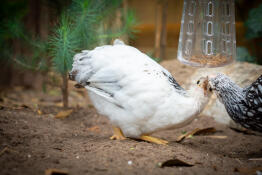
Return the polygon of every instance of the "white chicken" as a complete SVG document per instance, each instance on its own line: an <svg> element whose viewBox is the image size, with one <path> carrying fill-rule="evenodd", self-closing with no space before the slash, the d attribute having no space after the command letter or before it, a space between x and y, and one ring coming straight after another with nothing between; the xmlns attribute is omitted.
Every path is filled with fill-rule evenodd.
<svg viewBox="0 0 262 175"><path fill-rule="evenodd" d="M164 140L150 136L154 132L165 129L182 127L191 121L203 110L209 99L211 93L208 84L208 78L201 78L194 87L187 91L182 88L175 80L169 72L145 54L133 47L126 45L121 41L117 39L113 45L108 45L97 47L93 50L85 50L80 53L75 55L72 69L69 75L70 79L85 87L88 91L91 100L99 113L108 117L114 126L114 134L110 139L125 139L126 137L144 140L150 142L160 144L167 144L168 142Z"/></svg>

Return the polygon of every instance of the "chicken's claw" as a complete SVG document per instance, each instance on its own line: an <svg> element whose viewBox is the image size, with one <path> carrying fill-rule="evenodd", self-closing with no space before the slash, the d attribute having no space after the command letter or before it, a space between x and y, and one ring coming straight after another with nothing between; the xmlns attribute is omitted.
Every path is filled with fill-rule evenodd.
<svg viewBox="0 0 262 175"><path fill-rule="evenodd" d="M113 136L110 137L111 140L123 140L127 138L123 135L123 134L121 129L117 127L113 127L114 132Z"/></svg>

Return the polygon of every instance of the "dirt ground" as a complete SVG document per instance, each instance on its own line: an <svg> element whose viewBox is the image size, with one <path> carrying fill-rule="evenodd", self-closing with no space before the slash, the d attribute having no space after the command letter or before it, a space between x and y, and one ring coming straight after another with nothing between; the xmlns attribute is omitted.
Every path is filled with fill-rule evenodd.
<svg viewBox="0 0 262 175"><path fill-rule="evenodd" d="M56 118L57 113L65 110L61 107L61 94L58 88L49 88L46 93L29 90L19 87L0 93L0 175L44 175L46 170L51 169L58 169L66 172L71 175L101 174L186 174L258 174L262 172L262 136L257 133L248 133L238 132L215 122L211 117L201 116L186 127L174 130L162 131L152 135L170 141L168 146L152 144L142 141L129 139L121 141L111 140L109 138L112 134L112 128L107 118L99 115L89 101L86 92L82 90L74 89L71 81L70 84L70 95L69 100L72 111L72 113L64 118ZM191 136L179 143L175 140L182 134L198 128L207 128L214 127L216 132L205 135ZM176 79L179 83L183 83L184 78L195 70L182 67L175 69L166 64L166 68L175 70ZM181 160L194 166L189 167L174 165L171 167L160 168L160 164L175 158Z"/></svg>
<svg viewBox="0 0 262 175"><path fill-rule="evenodd" d="M64 170L73 175L92 174L239 174L236 171L246 172L255 168L262 166L262 137L258 135L240 133L226 127L218 124L210 117L202 116L186 127L174 130L164 131L154 134L156 136L171 141L168 146L154 144L130 139L119 141L109 139L112 133L111 125L105 117L98 115L93 107L90 105L86 108L73 108L72 114L62 120L54 117L59 111L64 110L60 107L44 106L39 106L37 110L41 110L41 115L32 108L18 107L1 107L0 114L0 175L18 174L25 175L43 175L47 169L53 168ZM190 131L196 128L205 128L208 127L215 127L217 132L207 135L194 136L177 143L176 138L186 131ZM185 167L177 166L160 168L158 164L174 157L193 165L192 167ZM247 168L242 171L241 168Z"/></svg>

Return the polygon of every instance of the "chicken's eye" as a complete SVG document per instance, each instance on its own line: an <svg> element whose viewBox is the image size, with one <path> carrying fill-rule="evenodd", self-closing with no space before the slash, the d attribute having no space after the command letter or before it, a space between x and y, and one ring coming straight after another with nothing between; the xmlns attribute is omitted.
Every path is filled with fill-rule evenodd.
<svg viewBox="0 0 262 175"><path fill-rule="evenodd" d="M200 82L200 80L198 80L197 83L198 85Z"/></svg>

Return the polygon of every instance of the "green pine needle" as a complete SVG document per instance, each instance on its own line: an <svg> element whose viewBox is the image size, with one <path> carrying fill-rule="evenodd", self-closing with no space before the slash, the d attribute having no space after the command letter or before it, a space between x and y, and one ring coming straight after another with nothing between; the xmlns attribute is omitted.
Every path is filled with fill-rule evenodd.
<svg viewBox="0 0 262 175"><path fill-rule="evenodd" d="M53 60L54 66L57 71L62 74L66 73L68 70L72 68L72 58L74 54L74 52L77 48L77 39L76 41L73 34L72 36L72 27L71 22L68 16L64 14L63 14L61 18L61 23L56 30L53 36L50 40L51 54L53 58Z"/></svg>
<svg viewBox="0 0 262 175"><path fill-rule="evenodd" d="M122 2L121 0L74 0L69 8L64 13L61 17L60 25L58 26L50 40L51 55L53 58L54 67L59 73L64 74L68 72L71 69L73 60L72 60L75 53L85 49L90 49L94 47L104 39L109 40L119 37L125 34L131 35L133 31L132 32L132 27L135 23L135 18L134 13L129 12L124 18L124 26L120 29L116 31L109 29L101 29L102 24L106 21L114 19L113 15Z"/></svg>

